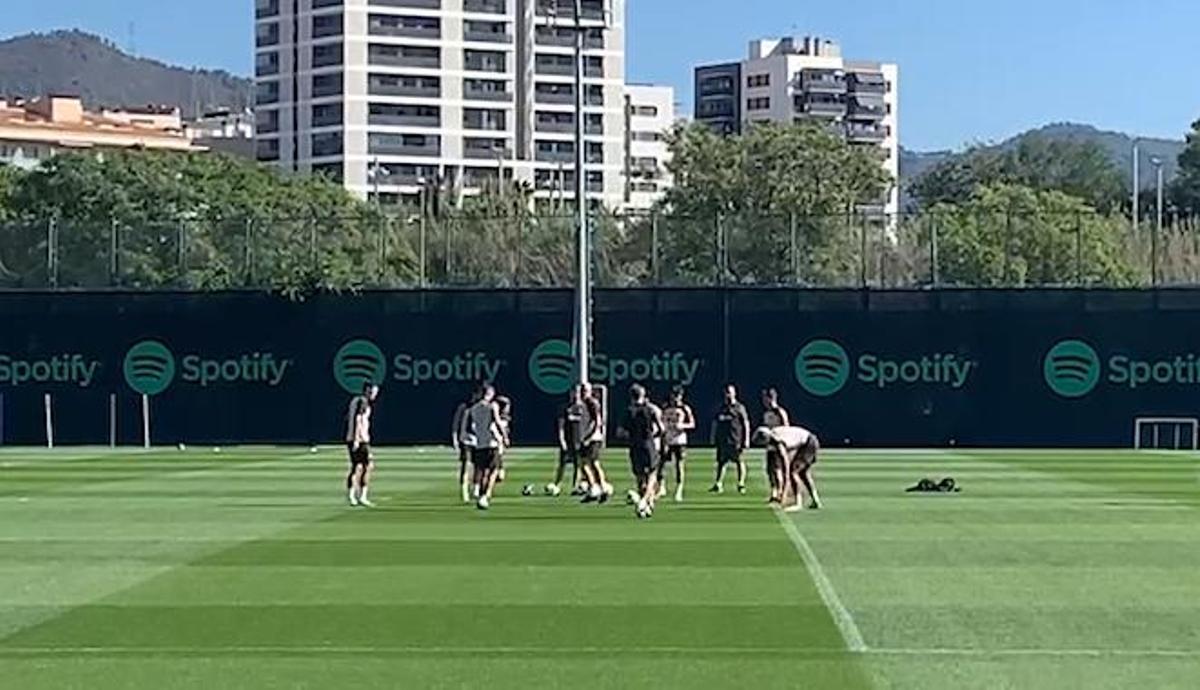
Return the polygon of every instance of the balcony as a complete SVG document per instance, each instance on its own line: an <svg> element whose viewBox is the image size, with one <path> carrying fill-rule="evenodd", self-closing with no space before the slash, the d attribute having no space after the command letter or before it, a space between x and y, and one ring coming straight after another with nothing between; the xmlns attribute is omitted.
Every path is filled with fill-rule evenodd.
<svg viewBox="0 0 1200 690"><path fill-rule="evenodd" d="M425 9L441 9L442 5L441 0L371 0L371 4L376 6L387 7Z"/></svg>
<svg viewBox="0 0 1200 690"><path fill-rule="evenodd" d="M465 141L463 152L464 158L475 160L507 160L512 158L512 150L505 145L498 146L490 142L476 142L469 139Z"/></svg>
<svg viewBox="0 0 1200 690"><path fill-rule="evenodd" d="M535 92L535 103L548 104L571 105L575 103L575 96L573 92L564 90L562 91L545 91L539 90Z"/></svg>
<svg viewBox="0 0 1200 690"><path fill-rule="evenodd" d="M881 95L888 92L888 83L882 74L876 73L850 73L848 80L849 90L854 93L861 94L870 94Z"/></svg>
<svg viewBox="0 0 1200 690"><path fill-rule="evenodd" d="M408 25L382 19L376 16L372 16L368 32L371 36L403 37L434 40L442 38L440 25Z"/></svg>
<svg viewBox="0 0 1200 690"><path fill-rule="evenodd" d="M507 11L506 0L464 0L463 5L463 11L468 12L504 15Z"/></svg>
<svg viewBox="0 0 1200 690"><path fill-rule="evenodd" d="M573 30L558 31L539 29L535 35L535 44L539 46L546 46L572 48L575 46L575 38ZM584 45L585 49L594 50L603 50L605 46L603 35L595 36L585 34Z"/></svg>
<svg viewBox="0 0 1200 690"><path fill-rule="evenodd" d="M830 70L806 70L802 71L799 80L799 85L802 90L808 93L843 94L847 91L847 82L843 72Z"/></svg>
<svg viewBox="0 0 1200 690"><path fill-rule="evenodd" d="M506 90L498 90L468 83L464 85L464 99L469 100L501 102L513 102L513 94Z"/></svg>
<svg viewBox="0 0 1200 690"><path fill-rule="evenodd" d="M403 97L438 98L441 96L440 84L406 84L402 82L394 83L372 79L367 86L369 95Z"/></svg>
<svg viewBox="0 0 1200 690"><path fill-rule="evenodd" d="M535 74L541 75L560 76L574 76L575 70L574 64L569 62L545 61L537 61L535 65Z"/></svg>
<svg viewBox="0 0 1200 690"><path fill-rule="evenodd" d="M441 66L440 54L436 50L432 53L420 52L407 52L384 50L379 49L373 45L369 52L369 64L382 66L426 68L436 69Z"/></svg>
<svg viewBox="0 0 1200 690"><path fill-rule="evenodd" d="M406 126L436 128L441 126L440 114L418 114L390 108L371 113L367 116L369 125L390 126Z"/></svg>
<svg viewBox="0 0 1200 690"><path fill-rule="evenodd" d="M844 99L831 96L795 96L794 101L795 111L808 116L819 117L844 117L847 112L847 105Z"/></svg>
<svg viewBox="0 0 1200 690"><path fill-rule="evenodd" d="M440 157L440 140L435 137L426 137L424 141L419 143L405 141L398 138L372 136L369 141L369 154L374 155L408 156L415 157Z"/></svg>
<svg viewBox="0 0 1200 690"><path fill-rule="evenodd" d="M573 3L569 4L561 0L555 5L538 3L536 11L537 17L546 19L555 18L559 20L573 21L575 17ZM601 22L605 21L605 15L602 5L598 4L585 4L582 10L582 19L586 21L596 21Z"/></svg>
<svg viewBox="0 0 1200 690"><path fill-rule="evenodd" d="M846 129L846 136L847 140L853 143L881 143L892 133L889 126L878 124L867 124L852 122L847 124Z"/></svg>
<svg viewBox="0 0 1200 690"><path fill-rule="evenodd" d="M475 56L468 56L464 61L464 69L469 71L497 73L501 74L506 73L506 65L504 59L487 58L483 58Z"/></svg>
<svg viewBox="0 0 1200 690"><path fill-rule="evenodd" d="M538 162L553 163L572 164L575 160L575 154L573 150L551 149L553 150L538 149L535 153L535 160Z"/></svg>
<svg viewBox="0 0 1200 690"><path fill-rule="evenodd" d="M888 113L888 109L886 103L881 99L855 97L850 99L848 112L848 116L854 119L863 120L878 121L884 119Z"/></svg>
<svg viewBox="0 0 1200 690"><path fill-rule="evenodd" d="M480 29L464 29L463 37L465 41L496 43L508 44L513 42L514 38L512 34L506 31L499 31Z"/></svg>

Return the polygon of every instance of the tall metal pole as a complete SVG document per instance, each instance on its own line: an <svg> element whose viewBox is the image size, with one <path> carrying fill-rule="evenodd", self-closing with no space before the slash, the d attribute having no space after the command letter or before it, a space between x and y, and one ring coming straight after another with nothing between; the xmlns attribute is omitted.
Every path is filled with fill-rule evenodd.
<svg viewBox="0 0 1200 690"><path fill-rule="evenodd" d="M1132 202L1133 206L1132 213L1132 225L1135 236L1139 229L1140 221L1140 144L1139 140L1135 139L1133 144L1132 183Z"/></svg>
<svg viewBox="0 0 1200 690"><path fill-rule="evenodd" d="M591 289L589 233L588 222L584 111L584 55L585 35L582 0L574 0L575 64L575 187L577 234L577 277L574 344L578 381L582 384L588 383L588 373L591 356L591 322L590 307Z"/></svg>
<svg viewBox="0 0 1200 690"><path fill-rule="evenodd" d="M1155 158L1157 189L1156 224L1155 235L1155 241L1152 246L1152 285L1158 285L1158 268L1157 264L1158 244L1159 239L1163 232L1164 228L1164 174L1163 161Z"/></svg>

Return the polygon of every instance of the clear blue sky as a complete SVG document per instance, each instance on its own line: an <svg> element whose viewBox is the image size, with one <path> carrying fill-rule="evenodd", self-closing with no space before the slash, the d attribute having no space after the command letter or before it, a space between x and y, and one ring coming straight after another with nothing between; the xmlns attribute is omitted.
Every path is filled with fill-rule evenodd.
<svg viewBox="0 0 1200 690"><path fill-rule="evenodd" d="M840 39L847 57L893 61L901 64L901 138L907 147L923 150L997 139L1049 122L1069 120L1142 135L1181 137L1191 122L1200 117L1200 0L1000 0L860 0L856 2L789 0L628 0L628 79L674 84L685 107L691 107L691 67L699 62L740 58L753 37L813 33ZM132 37L139 54L185 65L220 67L246 75L251 67L252 0L210 0L197 4L166 0L12 0L0 14L0 35L76 27L102 34L127 47Z"/></svg>

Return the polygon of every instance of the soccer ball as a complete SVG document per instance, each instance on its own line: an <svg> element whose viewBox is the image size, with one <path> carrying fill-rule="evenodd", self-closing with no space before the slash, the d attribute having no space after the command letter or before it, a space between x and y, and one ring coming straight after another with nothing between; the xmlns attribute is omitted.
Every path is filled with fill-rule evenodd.
<svg viewBox="0 0 1200 690"><path fill-rule="evenodd" d="M547 484L544 490L546 495L552 497L556 497L560 495L561 491L558 485L554 484Z"/></svg>
<svg viewBox="0 0 1200 690"><path fill-rule="evenodd" d="M319 452L319 448L316 446L312 446L310 449L310 453L315 454Z"/></svg>
<svg viewBox="0 0 1200 690"><path fill-rule="evenodd" d="M640 497L637 492L630 488L627 493L626 499L627 505L634 505L638 503L640 499Z"/></svg>
<svg viewBox="0 0 1200 690"><path fill-rule="evenodd" d="M183 443L179 443L177 446L178 450L182 452L182 451L186 451L186 445Z"/></svg>
<svg viewBox="0 0 1200 690"><path fill-rule="evenodd" d="M534 487L532 484L528 484L523 487L522 491L522 495L526 497L532 496L534 493Z"/></svg>

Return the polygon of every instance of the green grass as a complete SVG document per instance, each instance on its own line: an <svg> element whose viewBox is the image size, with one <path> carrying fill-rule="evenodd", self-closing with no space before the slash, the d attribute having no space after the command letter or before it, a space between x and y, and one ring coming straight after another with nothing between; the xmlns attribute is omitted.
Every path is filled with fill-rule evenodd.
<svg viewBox="0 0 1200 690"><path fill-rule="evenodd" d="M1200 676L1200 465L1196 454L1113 452L943 452L830 451L818 469L827 509L795 515L793 534L763 503L759 467L751 497L707 495L710 455L694 451L688 502L664 505L652 522L637 522L625 505L581 506L568 499L521 498L522 483L545 484L552 466L549 452L517 452L510 461L511 477L489 514L457 504L452 459L446 451L382 449L372 511L342 505L343 458L335 449L242 448L177 451L0 450L0 688L41 688L728 688L1192 688ZM956 496L917 496L902 491L920 477L953 475L966 490ZM613 453L608 468L624 479L626 463Z"/></svg>

